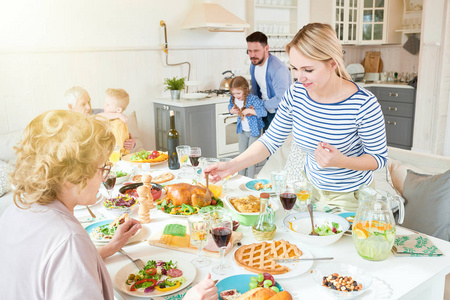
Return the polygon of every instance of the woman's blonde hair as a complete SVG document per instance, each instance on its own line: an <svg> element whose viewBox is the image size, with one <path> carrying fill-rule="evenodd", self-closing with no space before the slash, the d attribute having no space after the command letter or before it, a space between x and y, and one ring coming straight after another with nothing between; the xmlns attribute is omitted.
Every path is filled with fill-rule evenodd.
<svg viewBox="0 0 450 300"><path fill-rule="evenodd" d="M245 78L241 76L236 76L238 77L233 78L230 83L230 91L231 93L232 89L240 89L243 91L243 95L244 99L243 109L245 109L246 104L247 100L247 96L249 95L249 86L248 82ZM232 96L232 104L235 105L235 98L236 97Z"/></svg>
<svg viewBox="0 0 450 300"><path fill-rule="evenodd" d="M309 23L299 30L291 42L286 45L286 51L288 54L293 47L303 55L311 59L324 62L332 60L336 63L336 74L340 77L351 81L351 77L346 70L344 64L342 48L335 31L329 24L317 23Z"/></svg>
<svg viewBox="0 0 450 300"><path fill-rule="evenodd" d="M53 202L62 185L67 182L76 185L81 191L86 185L88 180L95 176L100 164L104 163L112 152L115 144L114 136L109 127L109 122L98 117L86 116L81 113L63 110L47 111L36 118L25 128L22 141L15 147L17 158L15 169L11 176L11 183L14 187L14 203L20 208L29 208L32 203L36 203L44 205Z"/></svg>

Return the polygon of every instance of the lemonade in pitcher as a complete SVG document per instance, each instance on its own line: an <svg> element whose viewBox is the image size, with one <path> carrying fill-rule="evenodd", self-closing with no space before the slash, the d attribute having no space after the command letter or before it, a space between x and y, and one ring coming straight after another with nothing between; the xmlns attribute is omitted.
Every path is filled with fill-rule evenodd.
<svg viewBox="0 0 450 300"><path fill-rule="evenodd" d="M355 247L360 256L368 260L380 261L386 259L390 252L395 239L395 227L388 223L373 220L371 221L360 221L353 225L352 234Z"/></svg>

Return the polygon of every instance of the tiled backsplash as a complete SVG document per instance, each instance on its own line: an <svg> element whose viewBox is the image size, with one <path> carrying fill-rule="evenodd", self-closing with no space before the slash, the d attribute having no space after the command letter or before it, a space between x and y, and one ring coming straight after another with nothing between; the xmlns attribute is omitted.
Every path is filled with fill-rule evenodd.
<svg viewBox="0 0 450 300"><path fill-rule="evenodd" d="M407 72L409 73L418 71L419 58L419 54L413 55L408 52L404 50L402 45L382 45L378 46L344 46L345 53L344 58L346 66L353 63L361 63L366 56L366 52L373 51L381 51L381 59L383 63L383 72L386 71Z"/></svg>

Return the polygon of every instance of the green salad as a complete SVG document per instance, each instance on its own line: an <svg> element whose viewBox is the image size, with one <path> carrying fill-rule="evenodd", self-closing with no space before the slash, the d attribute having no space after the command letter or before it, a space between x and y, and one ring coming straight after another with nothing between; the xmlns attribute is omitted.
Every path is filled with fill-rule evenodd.
<svg viewBox="0 0 450 300"><path fill-rule="evenodd" d="M316 226L315 231L321 236L326 236L338 234L342 232L342 230L339 230L339 223L333 222L331 222L331 227L328 221L326 222L320 226Z"/></svg>

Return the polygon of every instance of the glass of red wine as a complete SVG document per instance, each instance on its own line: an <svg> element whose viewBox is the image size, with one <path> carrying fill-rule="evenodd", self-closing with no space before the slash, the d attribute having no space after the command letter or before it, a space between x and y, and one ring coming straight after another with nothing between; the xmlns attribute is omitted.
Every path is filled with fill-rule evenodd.
<svg viewBox="0 0 450 300"><path fill-rule="evenodd" d="M194 175L197 179L198 182L199 177L198 170L201 169L197 166L199 166L199 159L201 156L201 148L199 147L192 147L190 148L189 159L191 164L194 168Z"/></svg>
<svg viewBox="0 0 450 300"><path fill-rule="evenodd" d="M293 183L288 183L281 187L280 188L280 201L287 215L291 213L292 210L295 205L297 198L297 196L295 192L294 185Z"/></svg>
<svg viewBox="0 0 450 300"><path fill-rule="evenodd" d="M212 269L215 274L222 275L226 275L230 274L232 270L232 266L230 264L226 264L224 259L225 253L227 246L231 240L232 231L233 227L233 224L231 216L225 215L220 218L215 219L211 220L211 225L212 237L216 244L219 249L220 257L220 263Z"/></svg>
<svg viewBox="0 0 450 300"><path fill-rule="evenodd" d="M103 184L106 189L108 193L108 199L111 199L112 197L112 191L115 185L116 181L116 176L113 174L109 174L107 178L103 181Z"/></svg>

